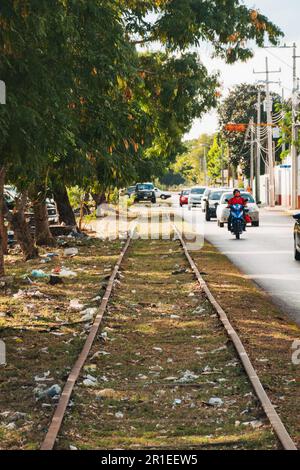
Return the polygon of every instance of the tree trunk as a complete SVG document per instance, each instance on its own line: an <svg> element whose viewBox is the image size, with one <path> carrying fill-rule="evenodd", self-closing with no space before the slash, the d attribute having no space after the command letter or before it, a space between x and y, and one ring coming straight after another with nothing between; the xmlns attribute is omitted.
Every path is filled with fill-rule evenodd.
<svg viewBox="0 0 300 470"><path fill-rule="evenodd" d="M92 197L95 202L96 210L98 206L107 202L105 192L103 192L99 194L92 194Z"/></svg>
<svg viewBox="0 0 300 470"><path fill-rule="evenodd" d="M25 217L26 194L23 194L21 198L17 201L16 206L12 214L8 213L6 217L11 223L17 240L21 248L24 255L26 261L32 259L38 258L38 250L31 235L30 230Z"/></svg>
<svg viewBox="0 0 300 470"><path fill-rule="evenodd" d="M50 231L49 225L47 208L45 200L39 200L34 203L33 207L35 224L35 238L37 246L55 246L55 240Z"/></svg>
<svg viewBox="0 0 300 470"><path fill-rule="evenodd" d="M70 203L66 187L63 185L55 184L54 189L54 197L57 207L59 215L59 219L60 223L64 223L68 226L72 226L76 227L76 221L74 213Z"/></svg>
<svg viewBox="0 0 300 470"><path fill-rule="evenodd" d="M4 268L4 249L3 249L5 244L4 241L4 189L5 173L5 169L4 167L0 167L0 276L4 276L5 273Z"/></svg>

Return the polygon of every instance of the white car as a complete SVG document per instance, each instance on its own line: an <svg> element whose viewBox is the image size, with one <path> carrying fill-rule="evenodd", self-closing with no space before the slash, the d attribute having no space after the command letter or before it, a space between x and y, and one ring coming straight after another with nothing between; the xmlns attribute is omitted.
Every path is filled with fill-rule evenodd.
<svg viewBox="0 0 300 470"><path fill-rule="evenodd" d="M219 227L224 227L224 224L228 222L228 219L230 214L230 210L228 207L228 203L227 201L233 197L233 192L227 192L222 195L219 204L217 208L217 222ZM259 208L254 199L251 193L241 191L241 195L243 198L248 200L247 208L249 209L249 215L252 221L252 227L259 227Z"/></svg>
<svg viewBox="0 0 300 470"><path fill-rule="evenodd" d="M156 198L161 198L159 199L165 200L171 198L171 194L165 191L161 191L159 188L155 187L154 189L156 196Z"/></svg>
<svg viewBox="0 0 300 470"><path fill-rule="evenodd" d="M201 206L203 196L206 189L206 187L202 187L197 186L197 187L192 187L188 198L188 209L191 210L192 208L197 206Z"/></svg>

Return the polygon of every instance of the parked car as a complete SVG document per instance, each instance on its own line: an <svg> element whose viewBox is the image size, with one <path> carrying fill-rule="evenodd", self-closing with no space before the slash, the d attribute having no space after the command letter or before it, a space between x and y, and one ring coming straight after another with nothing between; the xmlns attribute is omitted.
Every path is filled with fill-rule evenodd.
<svg viewBox="0 0 300 470"><path fill-rule="evenodd" d="M210 221L212 217L213 218L217 218L217 208L220 202L220 200L222 196L225 192L228 192L228 188L226 189L216 189L210 192L207 199L206 203L206 207L205 214L206 221Z"/></svg>
<svg viewBox="0 0 300 470"><path fill-rule="evenodd" d="M126 196L131 197L135 192L136 186L131 186L129 187L128 187L125 193L125 195L128 195Z"/></svg>
<svg viewBox="0 0 300 470"><path fill-rule="evenodd" d="M154 185L151 183L138 183L135 188L135 192L134 196L136 202L145 201L151 201L152 203L156 203L156 197Z"/></svg>
<svg viewBox="0 0 300 470"><path fill-rule="evenodd" d="M233 197L233 192L226 192L222 194L219 204L217 208L217 222L220 227L224 227L224 224L228 222L228 218L230 214L230 210L227 206L229 205L227 201ZM252 227L259 227L259 208L255 201L255 200L251 193L241 191L241 196L248 201L247 207L249 211L248 213L252 221Z"/></svg>
<svg viewBox="0 0 300 470"><path fill-rule="evenodd" d="M300 261L300 213L297 214L293 216L295 220L294 233L294 246L295 250L294 252L295 260Z"/></svg>
<svg viewBox="0 0 300 470"><path fill-rule="evenodd" d="M171 198L171 194L169 192L163 191L156 187L154 189L156 197L157 198L161 198L159 199L165 200Z"/></svg>
<svg viewBox="0 0 300 470"><path fill-rule="evenodd" d="M184 205L188 205L188 198L190 193L190 189L186 189L181 191L179 201L180 207L183 207Z"/></svg>
<svg viewBox="0 0 300 470"><path fill-rule="evenodd" d="M191 188L190 193L188 197L188 208L190 211L193 207L200 206L202 201L203 195L206 189L206 187L197 187L199 186Z"/></svg>
<svg viewBox="0 0 300 470"><path fill-rule="evenodd" d="M57 225L59 222L59 216L56 205L54 202L50 202L48 199L46 202L48 217L49 226L50 225ZM34 228L35 224L34 217L34 215L32 207L30 207L26 210L25 214L26 218L31 228Z"/></svg>

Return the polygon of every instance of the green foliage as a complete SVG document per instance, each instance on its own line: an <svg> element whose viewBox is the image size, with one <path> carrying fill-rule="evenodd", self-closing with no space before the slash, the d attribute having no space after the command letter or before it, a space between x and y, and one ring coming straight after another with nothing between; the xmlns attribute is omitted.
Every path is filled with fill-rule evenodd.
<svg viewBox="0 0 300 470"><path fill-rule="evenodd" d="M259 85L254 85L243 83L232 88L229 94L220 105L218 110L219 116L219 120L222 131L222 137L228 146L229 152L229 161L236 167L240 164L249 177L250 169L250 147L249 140L244 132L233 132L225 130L225 125L231 123L248 125L252 118L255 123L257 120L257 109L258 91L261 90L261 102L265 101L266 95L264 89ZM279 95L273 94L274 111L276 109L280 99ZM267 123L267 117L262 105L262 123Z"/></svg>
<svg viewBox="0 0 300 470"><path fill-rule="evenodd" d="M208 175L212 183L215 183L221 180L222 175L222 171L225 167L228 162L226 157L226 144L222 140L220 135L215 135L212 145L208 153L207 163Z"/></svg>
<svg viewBox="0 0 300 470"><path fill-rule="evenodd" d="M218 77L209 73L190 48L205 40L211 42L217 55L225 56L229 62L251 56L246 40L252 40L261 45L267 36L273 44L280 35L280 30L261 14L248 9L237 0L226 0L221 3L201 0L55 0L8 1L2 3L0 9L0 77L7 83L8 93L7 106L0 108L0 141L1 163L6 165L9 179L21 189L31 188L33 194L39 188L48 189L54 182L88 191L92 189L110 190L136 180L162 176L183 150L182 137L189 129L194 118L198 118L216 104L215 90L218 85ZM203 178L199 166L203 149L187 149L189 163L178 163L186 177L198 181ZM161 45L161 52L145 52L136 46L158 41Z"/></svg>
<svg viewBox="0 0 300 470"><path fill-rule="evenodd" d="M176 173L179 173L184 178L186 182L194 184L205 184L205 176L204 172L205 168L205 162L204 160L207 156L208 150L211 146L213 141L213 136L202 134L198 140L194 140L186 142L186 147L185 151L177 156L175 164L172 167Z"/></svg>

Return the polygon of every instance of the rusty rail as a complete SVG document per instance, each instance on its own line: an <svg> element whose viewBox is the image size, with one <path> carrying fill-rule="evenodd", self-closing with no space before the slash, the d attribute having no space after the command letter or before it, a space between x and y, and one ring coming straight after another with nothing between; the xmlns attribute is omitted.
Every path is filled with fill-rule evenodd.
<svg viewBox="0 0 300 470"><path fill-rule="evenodd" d="M92 346L97 334L103 318L110 297L113 289L113 284L115 280L121 264L132 239L133 231L128 236L126 243L121 252L110 278L97 315L81 352L79 355L77 360L70 373L53 416L47 433L41 446L41 450L53 450L59 432L62 424L67 407L71 397L72 392L90 352Z"/></svg>
<svg viewBox="0 0 300 470"><path fill-rule="evenodd" d="M232 326L225 312L213 295L200 273L196 265L188 251L186 244L183 239L175 224L173 224L174 229L180 241L187 259L199 283L201 288L205 293L208 299L218 314L222 323L233 343L251 383L262 406L269 420L274 431L282 445L284 450L298 450L270 400L256 372L244 347L237 333Z"/></svg>

